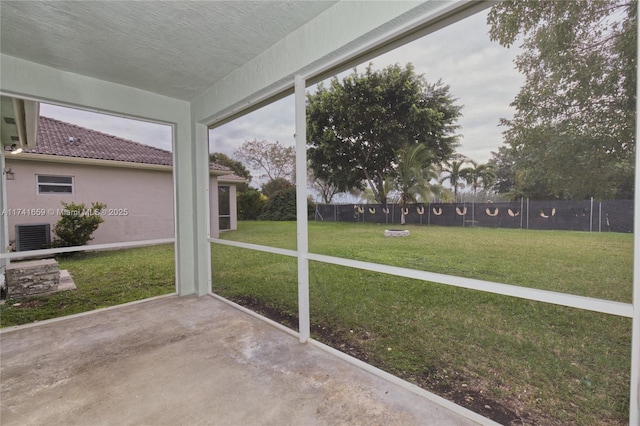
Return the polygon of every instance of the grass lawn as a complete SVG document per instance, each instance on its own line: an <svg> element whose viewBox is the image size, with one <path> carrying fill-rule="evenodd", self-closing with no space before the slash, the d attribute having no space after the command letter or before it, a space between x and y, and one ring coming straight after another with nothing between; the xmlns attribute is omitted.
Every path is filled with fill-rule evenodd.
<svg viewBox="0 0 640 426"><path fill-rule="evenodd" d="M311 321L313 337L504 424L587 425L626 425L628 413L631 320L627 319L348 268L310 262ZM626 302L632 301L632 234L408 226L411 237L385 240L382 226L367 224L325 223L310 222L310 251L324 254ZM173 245L160 246L96 253L83 253L59 260L61 269L70 270L78 290L22 302L18 307L11 300L0 307L0 320L3 327L57 317L174 292L175 275ZM212 244L213 291L260 312L295 329L297 325L297 262L295 258ZM239 230L221 234L223 238L295 250L295 223L241 222Z"/></svg>
<svg viewBox="0 0 640 426"><path fill-rule="evenodd" d="M20 302L20 306L12 306L17 302L9 300L0 307L0 324L5 327L53 318L120 304L175 292L174 245L157 246L104 252L81 252L69 257L58 258L60 270L69 270L76 285L77 290L61 292L47 297L39 297Z"/></svg>
<svg viewBox="0 0 640 426"><path fill-rule="evenodd" d="M628 413L631 320L627 319L375 273L312 262L310 268L311 317L313 337L505 424L626 424ZM385 239L382 235L384 227L368 224L310 223L310 252L325 254L626 302L632 301L632 235L604 233L406 226L412 232L409 238ZM297 309L296 259L213 244L214 291L295 328ZM224 233L222 238L295 249L295 223L243 222L237 232Z"/></svg>

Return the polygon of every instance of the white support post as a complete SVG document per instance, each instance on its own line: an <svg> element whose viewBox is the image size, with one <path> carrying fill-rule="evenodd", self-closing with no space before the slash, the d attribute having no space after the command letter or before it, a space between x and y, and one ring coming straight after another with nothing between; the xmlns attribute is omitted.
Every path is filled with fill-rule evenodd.
<svg viewBox="0 0 640 426"><path fill-rule="evenodd" d="M0 177L0 211L4 211L7 207L6 180L7 179L4 147L0 143L0 166L2 174ZM2 214L0 221L0 253L4 253L8 252L9 240L8 214ZM4 285L4 268L10 263L10 259L2 258L0 261L0 286Z"/></svg>
<svg viewBox="0 0 640 426"><path fill-rule="evenodd" d="M307 197L306 161L306 90L305 79L300 76L295 76L295 130L296 152L296 197L297 219L297 243L298 265L298 299L299 321L299 336L300 342L306 342L310 337L309 281L308 238Z"/></svg>
<svg viewBox="0 0 640 426"><path fill-rule="evenodd" d="M594 199L592 196L590 199L590 217L589 232L592 232L593 230L593 215Z"/></svg>
<svg viewBox="0 0 640 426"><path fill-rule="evenodd" d="M212 292L211 250L211 245L208 240L210 234L218 232L218 223L215 229L211 229L210 218L212 209L218 216L217 204L211 207L210 200L210 191L215 190L217 194L217 188L210 188L209 149L208 126L198 123L193 123L194 129L195 144L194 149L195 157L194 161L195 165L194 176L196 214L194 221L196 225L195 251L197 260L195 274L197 281L194 292L198 296L202 296Z"/></svg>
<svg viewBox="0 0 640 426"><path fill-rule="evenodd" d="M194 294L195 280L194 273L195 269L193 245L191 243L193 239L193 224L189 222L190 214L196 207L191 207L193 190L191 177L188 171L192 169L188 147L191 145L191 129L188 122L184 122L173 126L174 135L173 154L173 162L174 168L173 172L174 186L175 243L176 291L179 295L184 296Z"/></svg>
<svg viewBox="0 0 640 426"><path fill-rule="evenodd" d="M632 324L631 357L630 392L630 402L629 425L640 425L640 259L640 217L640 154L636 147L635 182L634 221L633 292L633 311ZM636 108L636 146L640 136L640 117ZM640 93L640 79L637 79L636 93ZM640 34L637 35L637 45L640 45ZM640 77L640 73L637 69L637 77Z"/></svg>
<svg viewBox="0 0 640 426"><path fill-rule="evenodd" d="M210 245L207 239L209 215L209 180L207 130L206 126L192 121L191 125L179 126L174 147L175 209L176 215L176 263L177 293L182 296L193 295L202 296L211 293L211 279L210 268L211 262Z"/></svg>

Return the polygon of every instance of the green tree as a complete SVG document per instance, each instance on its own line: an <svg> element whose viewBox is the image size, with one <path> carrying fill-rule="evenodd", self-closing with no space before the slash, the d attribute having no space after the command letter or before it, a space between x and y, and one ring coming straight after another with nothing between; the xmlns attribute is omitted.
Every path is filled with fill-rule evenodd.
<svg viewBox="0 0 640 426"><path fill-rule="evenodd" d="M473 190L472 217L472 223L475 227L475 205L479 188L483 188L487 191L495 182L496 178L496 174L491 163L479 163L474 160L470 160L471 166L467 168L464 174L464 177Z"/></svg>
<svg viewBox="0 0 640 426"><path fill-rule="evenodd" d="M440 169L441 176L438 183L448 183L451 187L453 191L453 201L458 202L458 190L464 188L466 180L466 177L470 170L470 169L464 165L468 162L467 158L458 154L452 159L443 163Z"/></svg>
<svg viewBox="0 0 640 426"><path fill-rule="evenodd" d="M490 189L496 180L496 174L493 167L490 163L479 163L474 160L470 160L471 166L467 168L464 176L467 182L472 188L474 196L474 201L479 188Z"/></svg>
<svg viewBox="0 0 640 426"><path fill-rule="evenodd" d="M225 166L231 169L235 175L246 179L246 183L240 183L236 185L238 193L244 192L249 189L249 185L252 179L250 171L246 168L242 162L233 159L223 153L217 152L209 154L209 160L217 164Z"/></svg>
<svg viewBox="0 0 640 426"><path fill-rule="evenodd" d="M316 92L307 95L307 130L309 162L315 176L334 186L341 192L369 187L380 204L387 204L387 193L383 183L392 171L395 158L395 151L406 145L424 144L433 155L433 161L438 162L448 159L458 144L457 125L461 107L454 104L454 100L449 93L449 87L440 83L428 84L422 75L415 74L413 66L409 64L405 67L396 64L380 70L373 70L371 63L362 75L356 70L341 81L334 77L327 88L321 82Z"/></svg>
<svg viewBox="0 0 640 426"><path fill-rule="evenodd" d="M572 199L628 197L632 195L629 183L633 175L632 161L635 151L636 53L637 20L635 0L611 0L541 1L524 0L520 1L506 1L493 7L488 16L491 39L507 47L519 42L523 50L515 60L516 67L525 77L525 82L512 104L516 111L513 118L500 120L505 127L504 138L514 165L516 188L525 195Z"/></svg>
<svg viewBox="0 0 640 426"><path fill-rule="evenodd" d="M352 194L357 199L357 203L368 204L374 204L378 203L374 196L372 191L370 188L366 188L362 191L360 191L354 190Z"/></svg>
<svg viewBox="0 0 640 426"><path fill-rule="evenodd" d="M341 192L335 185L331 183L324 179L315 176L312 169L308 167L307 170L307 179L308 187L317 193L320 197L320 201L326 204L331 204L332 200L334 196Z"/></svg>
<svg viewBox="0 0 640 426"><path fill-rule="evenodd" d="M266 140L259 140L255 139L251 141L245 141L241 146L234 151L234 155L250 167L251 169L265 171L260 177L269 180L273 180L281 178L294 182L295 166L295 148L292 146L285 146L277 141L273 143Z"/></svg>
<svg viewBox="0 0 640 426"><path fill-rule="evenodd" d="M396 201L401 207L401 224L405 224L405 210L409 204L420 200L427 203L431 194L440 192L438 185L431 184L430 181L437 178L437 174L434 170L433 163L433 159L431 154L423 144L418 145L406 145L395 152L396 163L388 179L389 185L397 195Z"/></svg>
<svg viewBox="0 0 640 426"><path fill-rule="evenodd" d="M267 199L260 191L250 188L245 191L237 193L237 202L238 220L256 220L261 213Z"/></svg>
<svg viewBox="0 0 640 426"><path fill-rule="evenodd" d="M496 192L505 196L513 200L522 196L517 189L515 171L515 158L507 146L500 146L498 151L492 152L489 161L493 168L496 175L495 182L493 187Z"/></svg>
<svg viewBox="0 0 640 426"><path fill-rule="evenodd" d="M258 219L258 220L281 221L295 221L297 217L296 190L294 186L288 188L277 192L270 197L266 202ZM307 216L309 220L314 220L316 206L308 197L307 200Z"/></svg>
<svg viewBox="0 0 640 426"><path fill-rule="evenodd" d="M63 213L56 225L54 229L55 238L51 245L54 247L62 247L83 246L93 239L92 235L104 221L103 214L107 206L103 203L93 202L88 209L84 203L69 203L61 202L64 208Z"/></svg>
<svg viewBox="0 0 640 426"><path fill-rule="evenodd" d="M257 218L260 220L275 221L296 221L296 189L293 187L275 193L267 200L259 217Z"/></svg>
<svg viewBox="0 0 640 426"><path fill-rule="evenodd" d="M274 194L280 191L295 187L290 181L284 178L280 177L279 178L271 179L261 187L261 191L265 196L270 197Z"/></svg>

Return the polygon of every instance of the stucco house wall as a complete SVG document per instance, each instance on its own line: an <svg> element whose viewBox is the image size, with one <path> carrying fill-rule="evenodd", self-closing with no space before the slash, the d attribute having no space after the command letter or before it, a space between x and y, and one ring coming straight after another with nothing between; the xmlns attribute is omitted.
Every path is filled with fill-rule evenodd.
<svg viewBox="0 0 640 426"><path fill-rule="evenodd" d="M9 227L9 241L15 241L15 225L49 223L52 231L60 217L59 212L63 207L61 202L84 203L88 208L93 201L107 204L105 220L94 234L93 244L172 238L175 233L174 227L173 176L169 167L165 170L149 170L142 168L114 167L95 165L70 164L20 160L17 156L6 158L6 168L10 168L15 175L14 180L7 180L7 212ZM38 194L37 175L66 176L73 176L73 194ZM210 176L211 194L217 193L217 176ZM213 203L210 207L212 219L216 219L217 209ZM213 220L211 228L217 230L217 220ZM232 230L237 226L237 222L232 221ZM217 202L217 197L212 197L212 202Z"/></svg>
<svg viewBox="0 0 640 426"><path fill-rule="evenodd" d="M7 201L6 207L1 213L7 216L9 242L16 241L16 225L40 224L48 223L52 232L64 209L62 203L83 203L88 210L93 202L100 202L108 206L101 213L104 219L90 243L96 244L165 239L175 237L173 156L172 152L57 120L40 116L36 142L34 146L17 155L5 155L5 171L10 170L5 176ZM223 221L225 229L237 229L235 184L245 181L232 173L229 168L209 162L209 188L203 188L203 192L209 190L210 236L217 238L219 231L218 179L229 189L224 191L225 213L232 207L233 218L226 216Z"/></svg>

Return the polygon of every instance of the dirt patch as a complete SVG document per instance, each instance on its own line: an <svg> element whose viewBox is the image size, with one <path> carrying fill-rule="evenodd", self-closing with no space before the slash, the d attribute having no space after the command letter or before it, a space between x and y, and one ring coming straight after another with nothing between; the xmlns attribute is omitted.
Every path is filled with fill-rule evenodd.
<svg viewBox="0 0 640 426"><path fill-rule="evenodd" d="M252 297L240 296L223 296L228 299L242 306L250 309L255 312L292 329L298 332L298 319L297 315L282 313L278 308L270 306Z"/></svg>
<svg viewBox="0 0 640 426"><path fill-rule="evenodd" d="M316 324L311 324L311 332L312 336L321 336L318 340L335 348L349 355L364 361L369 361L369 356L366 351L359 347L357 343L345 338L342 330ZM230 300L238 304L292 329L298 331L298 315L284 313L272 306L267 305L255 298L243 296L225 296Z"/></svg>
<svg viewBox="0 0 640 426"><path fill-rule="evenodd" d="M487 392L472 385L470 380L461 373L449 371L441 368L432 368L425 370L420 376L403 377L400 373L398 376L466 408L503 425L511 426L522 425L555 424L554 419L544 418L533 413L519 413L505 404L497 401ZM349 331L316 324L311 324L311 334L318 340L356 358L377 366L373 354L368 353L366 349L358 344L357 339L349 338ZM298 330L298 319L297 315L285 313L254 298L241 296L236 297L230 296L229 299L262 315L294 330ZM371 337L367 336L364 341Z"/></svg>
<svg viewBox="0 0 640 426"><path fill-rule="evenodd" d="M421 387L429 390L472 411L478 413L503 425L528 425L541 424L533 420L529 414L518 415L518 413L508 407L504 404L497 401L484 391L475 388L469 384L470 381L463 375L452 372L443 377L442 374L433 374L428 372L417 379L417 384Z"/></svg>

